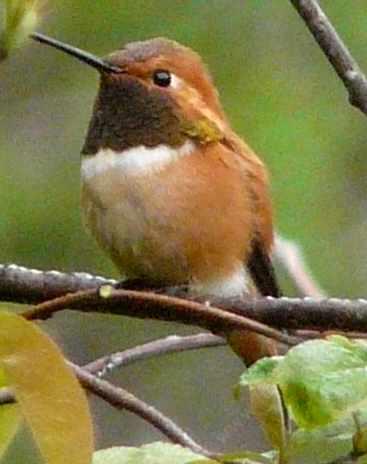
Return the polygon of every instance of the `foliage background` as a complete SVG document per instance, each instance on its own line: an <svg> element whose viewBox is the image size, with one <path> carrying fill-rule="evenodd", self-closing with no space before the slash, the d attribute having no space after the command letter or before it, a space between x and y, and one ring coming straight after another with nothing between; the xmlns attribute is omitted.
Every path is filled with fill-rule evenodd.
<svg viewBox="0 0 367 464"><path fill-rule="evenodd" d="M53 0L44 5L44 21L39 30L60 39L102 55L130 41L162 35L175 39L196 49L208 64L220 91L223 104L235 128L265 160L271 173L277 228L282 234L299 242L318 281L332 296L365 297L367 246L365 238L367 185L365 154L366 138L365 117L347 104L345 90L289 2L249 0L122 0L91 2L87 0ZM116 276L116 272L85 232L80 222L79 201L79 154L96 90L97 77L94 71L54 50L30 43L1 65L0 72L0 238L0 260L43 269L78 270ZM171 416L205 445L229 450L251 444L260 445L260 438L255 430L249 430L246 406L240 414L229 390L242 370L241 363L225 348L179 355L138 364L116 374L114 379ZM189 329L163 323L145 322L107 316L65 313L54 318L46 326L71 357L81 363L100 355L134 345L168 333L191 333ZM366 42L367 38L365 0L324 0L321 4L363 68L367 70ZM140 420L99 403L95 407L98 447L116 444L136 444L157 439L161 436Z"/></svg>

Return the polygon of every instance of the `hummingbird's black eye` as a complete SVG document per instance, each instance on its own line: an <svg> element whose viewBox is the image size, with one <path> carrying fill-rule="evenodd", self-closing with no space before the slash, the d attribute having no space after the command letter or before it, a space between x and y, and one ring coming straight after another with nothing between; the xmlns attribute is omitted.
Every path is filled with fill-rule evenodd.
<svg viewBox="0 0 367 464"><path fill-rule="evenodd" d="M167 87L170 85L171 81L171 75L169 71L163 70L155 70L153 76L153 80L155 84L161 87Z"/></svg>

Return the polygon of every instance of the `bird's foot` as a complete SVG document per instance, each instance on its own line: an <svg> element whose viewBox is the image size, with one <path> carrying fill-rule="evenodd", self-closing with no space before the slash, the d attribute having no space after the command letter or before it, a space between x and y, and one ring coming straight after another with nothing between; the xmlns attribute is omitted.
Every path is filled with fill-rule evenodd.
<svg viewBox="0 0 367 464"><path fill-rule="evenodd" d="M134 278L132 279L127 279L117 282L114 286L115 289L120 289L140 291L148 291L156 293L167 294L173 296L181 296L188 291L188 285L166 286L160 282L154 281L148 279L142 278Z"/></svg>
<svg viewBox="0 0 367 464"><path fill-rule="evenodd" d="M143 278L133 278L131 279L127 279L119 281L114 285L114 289L136 290L137 291L156 291L162 288L162 284Z"/></svg>

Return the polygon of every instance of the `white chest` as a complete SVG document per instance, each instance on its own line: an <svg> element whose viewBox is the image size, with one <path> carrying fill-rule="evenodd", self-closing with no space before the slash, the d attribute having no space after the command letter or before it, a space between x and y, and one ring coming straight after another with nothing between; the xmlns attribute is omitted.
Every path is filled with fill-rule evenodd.
<svg viewBox="0 0 367 464"><path fill-rule="evenodd" d="M83 181L88 181L96 176L100 176L112 169L117 170L125 177L134 176L140 176L154 173L159 171L182 156L186 156L192 153L195 147L193 141L187 140L183 145L177 148L164 145L160 145L151 148L143 146L139 146L124 150L123 152L116 152L110 149L101 149L96 155L83 157L81 165L81 176Z"/></svg>
<svg viewBox="0 0 367 464"><path fill-rule="evenodd" d="M188 141L178 148L173 148L164 145L160 145L154 148L147 148L143 146L132 148L120 153L107 149L99 151L96 155L82 158L81 170L82 190L82 208L87 224L101 245L109 251L123 255L126 261L126 254L141 259L142 249L156 232L156 228L165 220L161 213L161 207L168 199L161 198L162 192L157 193L157 184L160 180L154 177L166 167L180 158L188 155L194 151L194 142ZM165 195L171 195L168 188Z"/></svg>

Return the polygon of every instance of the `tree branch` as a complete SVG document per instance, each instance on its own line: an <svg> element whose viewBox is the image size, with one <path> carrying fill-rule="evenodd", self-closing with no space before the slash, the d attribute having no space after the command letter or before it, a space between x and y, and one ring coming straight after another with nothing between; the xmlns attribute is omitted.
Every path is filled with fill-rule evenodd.
<svg viewBox="0 0 367 464"><path fill-rule="evenodd" d="M128 410L152 425L164 435L173 442L189 448L195 452L207 456L214 456L214 454L195 442L189 435L170 419L152 406L139 399L134 395L124 389L116 386L107 381L97 377L83 367L81 367L69 361L66 361L73 371L82 386L87 390L105 401L115 408L122 410ZM13 392L10 388L0 388L0 405L14 403L16 399Z"/></svg>
<svg viewBox="0 0 367 464"><path fill-rule="evenodd" d="M102 357L84 366L84 369L100 378L115 369L121 367L143 360L158 356L191 350L195 350L209 347L222 346L226 344L225 339L208 333L202 333L194 335L184 336L171 335L165 338L156 340L116 353Z"/></svg>
<svg viewBox="0 0 367 464"><path fill-rule="evenodd" d="M118 409L123 409L132 412L145 420L163 433L168 438L173 442L192 449L194 452L208 456L214 455L194 441L189 435L180 428L170 419L152 406L150 406L127 391L93 375L82 368L70 362L68 362L83 387L87 389L113 406Z"/></svg>
<svg viewBox="0 0 367 464"><path fill-rule="evenodd" d="M234 327L244 329L246 322L227 318L229 312L246 317L279 329L292 329L326 331L344 331L367 332L367 299L352 300L332 298L328 299L303 298L268 298L233 300L211 299L211 306L195 301L146 292L115 290L110 298L102 298L93 290L89 297L74 295L68 300L68 308L89 311L106 312L134 317L173 321L200 326L218 333ZM35 302L44 301L45 294L60 295L60 287L63 292L77 289L79 284L81 288L88 288L95 279L102 283L114 281L94 276L79 274L68 274L37 271L20 268L13 266L0 266L0 301L25 302ZM223 311L218 317L209 311L214 309ZM65 307L64 296L60 301L61 307ZM180 291L175 292L180 296ZM246 330L250 329L246 324ZM183 292L181 296L186 297Z"/></svg>
<svg viewBox="0 0 367 464"><path fill-rule="evenodd" d="M22 316L29 320L49 318L54 313L64 309L76 309L88 312L107 312L111 314L127 315L132 317L153 319L178 322L189 325L195 325L216 333L222 334L234 330L253 331L287 345L293 345L299 343L299 338L289 336L285 333L245 316L241 308L242 300L239 302L240 306L232 306L232 300L221 300L223 305L227 304L230 310L222 309L212 306L207 302L196 301L145 291L117 290L112 287L106 286L99 289L87 290L59 297L45 302L23 312ZM250 299L246 303L250 308L255 304L256 300Z"/></svg>
<svg viewBox="0 0 367 464"><path fill-rule="evenodd" d="M54 270L48 271L43 271L35 269L30 269L14 264L0 264L0 301L9 301L30 304L42 302L69 293L73 293L77 291L90 289L98 287L102 285L113 285L118 282L115 280L93 275L83 272L69 273L65 273Z"/></svg>
<svg viewBox="0 0 367 464"><path fill-rule="evenodd" d="M367 115L367 79L364 74L333 26L321 8L316 0L291 0L291 2L305 22L310 31L343 83L348 92L350 103Z"/></svg>

